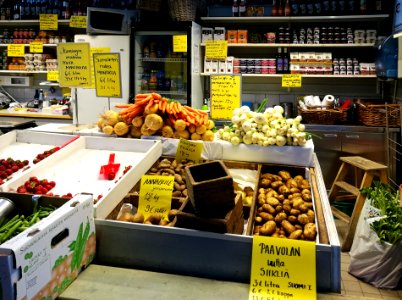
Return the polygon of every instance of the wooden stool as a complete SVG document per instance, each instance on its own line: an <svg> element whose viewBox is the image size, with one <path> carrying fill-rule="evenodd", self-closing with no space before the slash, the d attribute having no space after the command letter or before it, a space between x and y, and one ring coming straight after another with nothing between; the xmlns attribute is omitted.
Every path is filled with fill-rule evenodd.
<svg viewBox="0 0 402 300"><path fill-rule="evenodd" d="M333 183L328 196L330 202L333 215L342 221L348 223L348 228L341 250L344 251L349 251L352 245L355 232L359 217L365 201L365 196L360 193L361 188L370 187L375 176L379 176L381 183L388 183L387 166L380 164L359 156L352 156L348 157L340 157L342 164ZM350 217L332 205L332 203L341 189L352 194L352 198L356 200L353 211L352 216ZM364 171L360 186L358 184L359 179L355 178L355 186L345 181L346 176L351 166L355 167L355 176L360 171Z"/></svg>

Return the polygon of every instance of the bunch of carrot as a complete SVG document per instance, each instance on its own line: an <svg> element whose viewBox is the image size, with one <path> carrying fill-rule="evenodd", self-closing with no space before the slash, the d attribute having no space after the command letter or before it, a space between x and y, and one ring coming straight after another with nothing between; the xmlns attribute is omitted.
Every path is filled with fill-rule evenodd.
<svg viewBox="0 0 402 300"><path fill-rule="evenodd" d="M144 114L144 112L157 106L158 112L161 116L167 115L170 121L174 123L176 120L181 119L185 121L188 126L191 125L199 126L208 124L208 114L201 110L190 107L186 105L183 105L179 102L163 97L156 93L150 93L146 94L136 94L134 104L117 105L116 108L124 108L119 113L122 118L127 124L131 124L132 120L137 116Z"/></svg>

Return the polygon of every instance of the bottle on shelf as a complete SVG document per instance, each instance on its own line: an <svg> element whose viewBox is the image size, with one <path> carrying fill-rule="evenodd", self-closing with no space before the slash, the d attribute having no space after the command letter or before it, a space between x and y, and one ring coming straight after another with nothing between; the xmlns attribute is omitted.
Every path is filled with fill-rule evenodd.
<svg viewBox="0 0 402 300"><path fill-rule="evenodd" d="M380 0L375 0L375 2L374 13L377 14L381 13L383 9L382 5L382 1Z"/></svg>
<svg viewBox="0 0 402 300"><path fill-rule="evenodd" d="M157 75L157 71L155 70L151 70L150 79L149 77L148 86L150 91L152 92L156 92L157 88L157 82L158 84Z"/></svg>
<svg viewBox="0 0 402 300"><path fill-rule="evenodd" d="M310 16L314 15L314 5L313 0L306 0L306 13L309 17Z"/></svg>
<svg viewBox="0 0 402 300"><path fill-rule="evenodd" d="M282 74L283 72L283 60L282 51L281 47L278 47L278 51L276 57L276 73L278 74Z"/></svg>
<svg viewBox="0 0 402 300"><path fill-rule="evenodd" d="M338 0L331 0L330 3L330 15L336 16L338 13Z"/></svg>
<svg viewBox="0 0 402 300"><path fill-rule="evenodd" d="M286 16L290 16L291 14L291 9L290 0L286 0L286 2L284 10L284 15Z"/></svg>
<svg viewBox="0 0 402 300"><path fill-rule="evenodd" d="M31 19L36 19L37 15L36 14L36 0L31 0L30 11L30 15Z"/></svg>
<svg viewBox="0 0 402 300"><path fill-rule="evenodd" d="M288 74L289 72L289 54L286 47L284 48L283 59L282 57L283 63L283 72L284 74Z"/></svg>
<svg viewBox="0 0 402 300"><path fill-rule="evenodd" d="M278 9L277 0L273 0L271 14L271 16L277 16L278 14Z"/></svg>
<svg viewBox="0 0 402 300"><path fill-rule="evenodd" d="M307 14L307 4L305 0L302 0L299 5L300 13L301 16L306 16Z"/></svg>
<svg viewBox="0 0 402 300"><path fill-rule="evenodd" d="M237 17L239 14L239 8L238 1L236 0L233 1L232 10L232 16Z"/></svg>
<svg viewBox="0 0 402 300"><path fill-rule="evenodd" d="M31 19L31 0L27 0L24 7L25 8L24 11L24 19L28 20Z"/></svg>
<svg viewBox="0 0 402 300"><path fill-rule="evenodd" d="M351 15L356 13L356 0L347 0L346 9L346 13Z"/></svg>
<svg viewBox="0 0 402 300"><path fill-rule="evenodd" d="M20 1L17 0L14 4L13 6L12 17L13 20L20 20L20 5L21 5Z"/></svg>
<svg viewBox="0 0 402 300"><path fill-rule="evenodd" d="M339 15L345 15L346 13L346 0L339 0L338 7Z"/></svg>
<svg viewBox="0 0 402 300"><path fill-rule="evenodd" d="M321 0L315 0L314 3L314 14L320 16L323 14L322 9L322 5Z"/></svg>
<svg viewBox="0 0 402 300"><path fill-rule="evenodd" d="M277 15L279 16L283 16L284 14L284 8L282 4L282 0L278 0L279 2L277 10Z"/></svg>
<svg viewBox="0 0 402 300"><path fill-rule="evenodd" d="M296 16L300 15L299 14L299 1L297 0L291 0L291 15Z"/></svg>
<svg viewBox="0 0 402 300"><path fill-rule="evenodd" d="M240 0L239 9L239 16L242 17L246 16L246 1L244 0Z"/></svg>
<svg viewBox="0 0 402 300"><path fill-rule="evenodd" d="M367 14L367 1L365 0L360 0L359 11L359 13L363 15L366 14Z"/></svg>
<svg viewBox="0 0 402 300"><path fill-rule="evenodd" d="M331 13L331 8L330 10L331 5L330 4L330 0L323 0L321 5L322 7L322 15L330 15Z"/></svg>

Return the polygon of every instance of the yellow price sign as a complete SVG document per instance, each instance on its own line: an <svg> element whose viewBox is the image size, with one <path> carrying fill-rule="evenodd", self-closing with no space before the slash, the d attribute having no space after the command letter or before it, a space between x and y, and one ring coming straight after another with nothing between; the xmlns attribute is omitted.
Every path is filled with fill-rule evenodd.
<svg viewBox="0 0 402 300"><path fill-rule="evenodd" d="M87 16L71 16L70 21L70 27L79 28L86 28L87 26Z"/></svg>
<svg viewBox="0 0 402 300"><path fill-rule="evenodd" d="M187 35L173 35L173 52L187 52Z"/></svg>
<svg viewBox="0 0 402 300"><path fill-rule="evenodd" d="M206 58L211 59L226 59L227 55L227 52L228 44L226 40L217 40L219 41L208 40L207 42L206 40L206 45L205 54Z"/></svg>
<svg viewBox="0 0 402 300"><path fill-rule="evenodd" d="M93 55L96 53L110 53L111 49L108 47L91 47L90 50L90 60L91 74L91 78L95 78L95 74L93 60ZM93 80L91 85L84 87L87 88L95 88L95 83Z"/></svg>
<svg viewBox="0 0 402 300"><path fill-rule="evenodd" d="M259 236L253 236L252 254L251 271L249 293L249 300L269 299L282 300L294 299L295 300L305 300L316 299L316 244L311 241L307 241Z"/></svg>
<svg viewBox="0 0 402 300"><path fill-rule="evenodd" d="M162 214L164 220L168 220L168 214L171 208L171 204L173 188L174 184L174 176L154 175L143 175L141 178L141 182L139 196L138 209L137 211L143 215L145 220L153 213L158 213Z"/></svg>
<svg viewBox="0 0 402 300"><path fill-rule="evenodd" d="M50 81L54 81L58 82L59 80L59 72L57 71L48 71L47 74L47 80Z"/></svg>
<svg viewBox="0 0 402 300"><path fill-rule="evenodd" d="M282 77L282 87L301 87L302 85L302 75L300 74L283 74Z"/></svg>
<svg viewBox="0 0 402 300"><path fill-rule="evenodd" d="M58 15L56 14L40 14L39 16L40 30L58 30Z"/></svg>
<svg viewBox="0 0 402 300"><path fill-rule="evenodd" d="M175 157L177 162L180 162L184 160L188 160L197 163L201 160L201 156L203 149L203 143L181 139L180 138L176 152L176 157Z"/></svg>
<svg viewBox="0 0 402 300"><path fill-rule="evenodd" d="M25 53L25 45L23 44L8 44L7 47L7 56L12 57L24 57Z"/></svg>
<svg viewBox="0 0 402 300"><path fill-rule="evenodd" d="M43 53L43 42L31 42L30 45L30 52L33 53Z"/></svg>
<svg viewBox="0 0 402 300"><path fill-rule="evenodd" d="M210 99L211 119L231 119L233 110L241 106L241 75L212 75L210 78Z"/></svg>
<svg viewBox="0 0 402 300"><path fill-rule="evenodd" d="M57 52L59 72L59 81L61 87L85 87L91 84L90 52L89 43L64 43L62 44L58 44L57 48Z"/></svg>
<svg viewBox="0 0 402 300"><path fill-rule="evenodd" d="M120 98L121 96L120 58L120 53L93 53L94 67L95 77L96 95L99 97L113 97Z"/></svg>

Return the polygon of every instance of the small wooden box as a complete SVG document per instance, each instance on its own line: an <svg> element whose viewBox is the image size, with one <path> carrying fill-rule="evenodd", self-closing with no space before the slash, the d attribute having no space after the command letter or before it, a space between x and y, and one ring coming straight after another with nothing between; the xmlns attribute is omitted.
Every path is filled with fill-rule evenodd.
<svg viewBox="0 0 402 300"><path fill-rule="evenodd" d="M195 165L187 166L185 170L186 183L189 197L194 208L195 212L198 216L209 217L224 218L226 215L235 205L233 194L234 194L233 179L224 163L220 160L216 160Z"/></svg>
<svg viewBox="0 0 402 300"><path fill-rule="evenodd" d="M243 206L241 196L238 194L233 196L235 203L235 207L227 213L224 218L206 218L200 217L195 214L194 210L190 201L185 204L183 209L177 212L176 219L177 217L176 227L186 228L198 230L214 232L219 233L223 233L242 234L244 229L244 221Z"/></svg>

